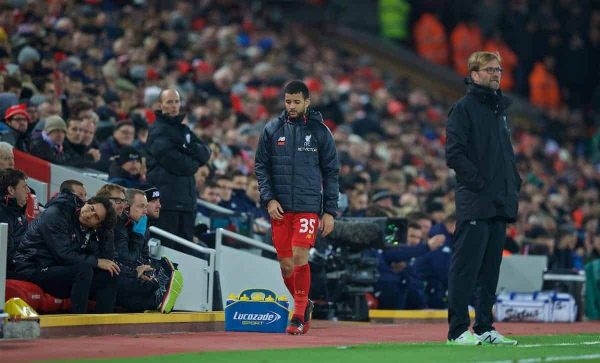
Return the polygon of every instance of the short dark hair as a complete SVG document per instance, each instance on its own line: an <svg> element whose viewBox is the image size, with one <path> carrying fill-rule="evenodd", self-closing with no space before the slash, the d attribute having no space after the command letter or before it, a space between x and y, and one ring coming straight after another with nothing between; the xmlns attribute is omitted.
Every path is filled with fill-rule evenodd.
<svg viewBox="0 0 600 363"><path fill-rule="evenodd" d="M72 122L79 122L79 123L83 122L83 120L82 118L74 117L69 117L71 118L67 119L66 124L67 128L69 127Z"/></svg>
<svg viewBox="0 0 600 363"><path fill-rule="evenodd" d="M102 204L106 211L106 214L104 219L102 222L100 227L105 228L103 229L109 230L113 229L117 221L116 212L113 207L111 202L108 198L100 196L95 196L91 198L85 203L93 205L94 204Z"/></svg>
<svg viewBox="0 0 600 363"><path fill-rule="evenodd" d="M419 211L415 211L413 212L412 212L407 215L407 219L412 220L429 219L429 220L431 219L429 215L423 212Z"/></svg>
<svg viewBox="0 0 600 363"><path fill-rule="evenodd" d="M422 227L415 221L409 221L408 226L408 228L420 230L422 230Z"/></svg>
<svg viewBox="0 0 600 363"><path fill-rule="evenodd" d="M243 172L240 170L235 170L231 173L230 177L232 180L236 177L238 176L242 176L247 177L247 174Z"/></svg>
<svg viewBox="0 0 600 363"><path fill-rule="evenodd" d="M457 218L455 213L452 213L445 218L445 223L453 223L457 221Z"/></svg>
<svg viewBox="0 0 600 363"><path fill-rule="evenodd" d="M78 186L84 187L84 184L78 180L70 179L71 180L66 180L61 183L59 191L62 192L65 190L67 190L70 192L74 193L73 188L73 186L77 185Z"/></svg>
<svg viewBox="0 0 600 363"><path fill-rule="evenodd" d="M0 195L8 195L8 187L16 187L18 183L22 180L27 180L27 175L20 170L9 168L2 170L0 170Z"/></svg>
<svg viewBox="0 0 600 363"><path fill-rule="evenodd" d="M304 99L308 99L309 97L309 92L308 88L302 81L298 80L294 80L290 82L285 86L284 90L284 94L293 94L302 93Z"/></svg>
<svg viewBox="0 0 600 363"><path fill-rule="evenodd" d="M68 118L73 118L77 120L80 120L80 113L83 111L91 110L92 111L94 110L94 106L92 102L89 100L85 98L81 98L72 102L70 106L70 117Z"/></svg>

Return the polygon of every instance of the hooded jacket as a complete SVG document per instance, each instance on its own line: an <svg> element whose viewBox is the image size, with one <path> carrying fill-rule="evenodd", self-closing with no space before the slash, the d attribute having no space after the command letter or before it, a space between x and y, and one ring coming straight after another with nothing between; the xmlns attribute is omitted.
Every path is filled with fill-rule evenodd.
<svg viewBox="0 0 600 363"><path fill-rule="evenodd" d="M500 92L471 83L468 87L467 94L451 107L447 125L446 164L456 172L456 213L458 221L482 219L501 217L511 222L517 218L518 193L520 189L521 179L517 171L515 159L511 143L509 122L506 110L511 101Z"/></svg>

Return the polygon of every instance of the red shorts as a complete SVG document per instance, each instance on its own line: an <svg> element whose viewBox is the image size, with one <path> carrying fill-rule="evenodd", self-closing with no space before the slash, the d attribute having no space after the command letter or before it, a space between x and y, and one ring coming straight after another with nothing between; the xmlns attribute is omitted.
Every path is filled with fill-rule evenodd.
<svg viewBox="0 0 600 363"><path fill-rule="evenodd" d="M310 248L314 246L318 229L319 218L317 214L313 213L304 213L286 212L281 220L271 219L272 231L272 236L273 244L277 252L278 258L292 258L292 247L297 247Z"/></svg>

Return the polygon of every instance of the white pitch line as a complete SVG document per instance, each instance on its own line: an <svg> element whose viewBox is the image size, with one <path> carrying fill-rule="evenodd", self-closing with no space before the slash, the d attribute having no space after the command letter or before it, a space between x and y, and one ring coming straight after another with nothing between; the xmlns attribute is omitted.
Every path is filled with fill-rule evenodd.
<svg viewBox="0 0 600 363"><path fill-rule="evenodd" d="M588 341L590 342L570 343L565 343L545 344L538 344L518 345L514 347L521 348L532 348L537 347L558 346L567 346L588 345L595 345L600 344L600 341Z"/></svg>
<svg viewBox="0 0 600 363"><path fill-rule="evenodd" d="M585 355L561 356L555 356L541 357L512 360L489 361L481 362L479 363L536 363L549 362L572 361L587 360L600 359L600 354L589 354Z"/></svg>

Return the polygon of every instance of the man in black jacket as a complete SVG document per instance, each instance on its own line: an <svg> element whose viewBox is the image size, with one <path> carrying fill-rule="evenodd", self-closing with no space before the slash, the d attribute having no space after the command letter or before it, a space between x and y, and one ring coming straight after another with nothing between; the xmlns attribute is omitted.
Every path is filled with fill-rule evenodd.
<svg viewBox="0 0 600 363"><path fill-rule="evenodd" d="M17 249L24 237L27 230L28 224L25 214L28 194L30 191L26 183L27 177L22 171L9 168L0 171L0 223L8 223L8 233L7 240L8 244L7 253L7 271L10 277L14 272L14 268L13 259Z"/></svg>
<svg viewBox="0 0 600 363"><path fill-rule="evenodd" d="M457 222L453 252L449 276L448 316L449 324L448 343L464 345L493 344L517 344L515 340L506 338L494 330L492 311L498 279L503 247L506 237L506 224L514 222L517 216L517 204L521 181L515 165L515 158L511 144L509 124L506 111L509 101L499 89L502 71L500 65L501 59L499 53L475 52L469 57L468 64L470 75L467 94L451 108L448 119L446 151L447 165L456 172L456 210ZM477 291L476 316L473 335L469 330L468 304L475 290Z"/></svg>
<svg viewBox="0 0 600 363"><path fill-rule="evenodd" d="M180 113L180 95L175 89L166 89L160 93L161 110L156 112L157 118L150 128L147 144L148 159L147 164L148 169L147 176L147 182L160 190L162 209L157 227L175 234L189 241L193 241L193 234L197 194L194 175L199 168L208 162L211 152L209 147L201 142L187 126L181 123L186 115Z"/></svg>
<svg viewBox="0 0 600 363"><path fill-rule="evenodd" d="M18 249L14 259L17 272L38 285L45 291L56 297L63 298L71 297L72 313L86 313L88 297L96 300L96 313L109 313L113 311L116 295L116 275L120 272L117 264L111 260L99 257L103 241L98 239L95 230L99 228L111 231L116 221L115 212L109 200L101 197L92 197L85 204L71 192L65 191L53 198L39 217L33 221Z"/></svg>
<svg viewBox="0 0 600 363"><path fill-rule="evenodd" d="M318 230L322 228L322 236L328 235L333 229L339 194L338 176L340 171L334 139L330 131L324 123L320 113L307 109L310 103L308 87L302 81L291 81L284 89L285 111L277 118L271 121L266 125L260 138L255 161L255 173L258 179L261 203L268 211L271 218L273 242L276 249L285 285L294 297L295 312L286 332L296 335L308 333L313 303L307 298L310 287L310 268L308 264L308 251L314 244Z"/></svg>

